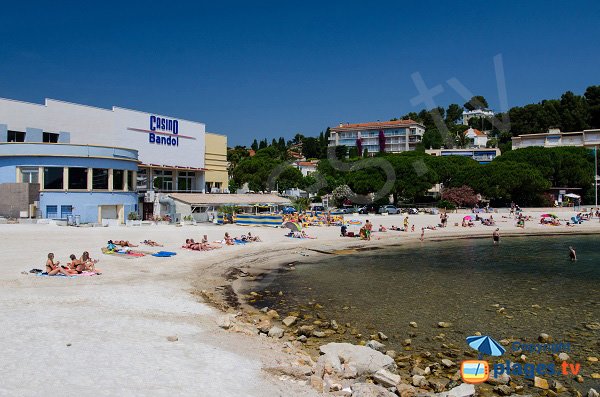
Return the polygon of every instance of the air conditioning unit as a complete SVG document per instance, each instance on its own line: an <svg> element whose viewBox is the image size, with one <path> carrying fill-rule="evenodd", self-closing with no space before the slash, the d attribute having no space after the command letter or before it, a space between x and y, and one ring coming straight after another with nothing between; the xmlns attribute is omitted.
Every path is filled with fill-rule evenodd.
<svg viewBox="0 0 600 397"><path fill-rule="evenodd" d="M153 203L155 199L155 192L153 191L147 191L144 196L144 202L149 203Z"/></svg>

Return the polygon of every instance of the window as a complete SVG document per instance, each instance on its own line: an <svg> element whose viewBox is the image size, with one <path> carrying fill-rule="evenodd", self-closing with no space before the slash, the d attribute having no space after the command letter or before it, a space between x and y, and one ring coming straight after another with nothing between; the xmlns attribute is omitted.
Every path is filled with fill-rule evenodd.
<svg viewBox="0 0 600 397"><path fill-rule="evenodd" d="M46 218L57 218L58 216L58 206L56 205L49 205L47 206L46 207Z"/></svg>
<svg viewBox="0 0 600 397"><path fill-rule="evenodd" d="M165 191L169 191L173 190L173 175L172 177L173 172L169 171L155 170L154 173L154 177L153 184L154 188L160 190Z"/></svg>
<svg viewBox="0 0 600 397"><path fill-rule="evenodd" d="M114 169L113 172L113 190L123 190L124 186L124 170L120 170Z"/></svg>
<svg viewBox="0 0 600 397"><path fill-rule="evenodd" d="M58 142L59 134L53 133L43 132L43 142L48 143L56 143Z"/></svg>
<svg viewBox="0 0 600 397"><path fill-rule="evenodd" d="M69 176L68 183L68 189L81 190L86 190L87 188L88 172L88 168L77 168L69 168L68 171Z"/></svg>
<svg viewBox="0 0 600 397"><path fill-rule="evenodd" d="M180 191L192 191L193 189L193 182L195 175L194 171L192 172L182 171L178 173L178 181L177 190Z"/></svg>
<svg viewBox="0 0 600 397"><path fill-rule="evenodd" d="M93 171L93 178L92 189L95 190L107 190L108 188L108 169L98 169L94 168Z"/></svg>
<svg viewBox="0 0 600 397"><path fill-rule="evenodd" d="M61 167L44 167L44 189L64 189L63 179L63 175L64 169Z"/></svg>
<svg viewBox="0 0 600 397"><path fill-rule="evenodd" d="M24 142L25 140L25 132L17 131L9 131L11 130L7 131L7 142Z"/></svg>
<svg viewBox="0 0 600 397"><path fill-rule="evenodd" d="M70 205L61 205L61 218L67 218L67 217L72 215L72 206Z"/></svg>
<svg viewBox="0 0 600 397"><path fill-rule="evenodd" d="M21 180L22 183L38 183L39 179L39 169L36 167L22 167L21 170L22 179Z"/></svg>
<svg viewBox="0 0 600 397"><path fill-rule="evenodd" d="M127 174L127 182L128 190L131 191L135 191L135 187L136 188L133 184L133 175L134 171L129 170Z"/></svg>
<svg viewBox="0 0 600 397"><path fill-rule="evenodd" d="M136 183L138 191L139 190L147 190L148 188L148 171L145 169L139 169L137 173Z"/></svg>

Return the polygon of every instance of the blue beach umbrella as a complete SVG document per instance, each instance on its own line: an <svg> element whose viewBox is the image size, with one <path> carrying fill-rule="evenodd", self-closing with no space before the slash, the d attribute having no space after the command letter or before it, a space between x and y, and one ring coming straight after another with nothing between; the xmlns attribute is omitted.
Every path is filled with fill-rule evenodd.
<svg viewBox="0 0 600 397"><path fill-rule="evenodd" d="M482 355L482 354L494 356L500 356L504 354L506 350L496 341L492 338L488 336L471 336L466 338L466 340L469 346L476 350Z"/></svg>

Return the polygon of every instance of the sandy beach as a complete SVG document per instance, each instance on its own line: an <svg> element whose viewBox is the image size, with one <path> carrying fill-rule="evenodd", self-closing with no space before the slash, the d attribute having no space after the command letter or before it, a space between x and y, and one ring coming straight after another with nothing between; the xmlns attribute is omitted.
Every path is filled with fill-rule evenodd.
<svg viewBox="0 0 600 397"><path fill-rule="evenodd" d="M446 238L486 237L490 239L494 227L479 225L469 228L459 226L465 214L450 214L449 228L425 231L425 241L419 241L421 227L439 224L439 217L435 215L409 216L410 223L415 225L415 232L398 232L374 233L371 242L339 237L339 227L309 227L306 232L317 239L296 239L285 237L286 230L277 228L251 228L252 233L261 237L264 242L224 247L208 252L189 251L180 248L186 238L200 239L206 233L210 241L220 240L225 232L238 237L250 228L231 225L166 226L80 228L45 225L0 225L3 238L0 253L0 310L6 334L0 343L4 355L3 376L0 394L27 396L50 395L108 395L301 396L318 394L309 386L262 370L294 358L282 342L223 330L217 326L217 320L223 313L214 307L224 304L230 286L239 287L239 277L223 277L233 267L253 275L303 257L364 247L417 243ZM42 269L48 252L54 252L57 260L66 263L71 252L79 257L85 249L100 261L97 266L102 272L100 276L71 278L43 277L20 273L35 268ZM583 233L600 233L600 223L597 218L574 227L539 225L539 211L524 211L534 219L523 229L515 227L515 219L504 218L508 213L493 214L502 236L534 234ZM136 244L147 238L163 243L165 248L139 247L146 251L164 250L178 252L173 258L144 257L133 259L101 254L100 249L110 239L124 239ZM404 215L383 216L347 215L347 219L372 220L375 231L381 224L388 228L392 225L401 226ZM575 213L554 211L562 219L569 219ZM213 304L205 302L203 296L213 297ZM359 231L357 226L348 229Z"/></svg>

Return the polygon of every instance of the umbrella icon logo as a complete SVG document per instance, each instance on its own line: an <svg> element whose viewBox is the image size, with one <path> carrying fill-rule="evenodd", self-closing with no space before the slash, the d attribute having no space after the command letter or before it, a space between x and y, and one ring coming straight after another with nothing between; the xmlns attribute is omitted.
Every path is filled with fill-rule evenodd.
<svg viewBox="0 0 600 397"><path fill-rule="evenodd" d="M492 338L488 336L471 336L466 338L468 345L479 352L479 360L466 360L461 363L461 376L464 382L473 384L482 383L488 380L489 376L489 365L487 361L483 360L482 361L483 355L500 356L505 353L505 349L496 341Z"/></svg>

